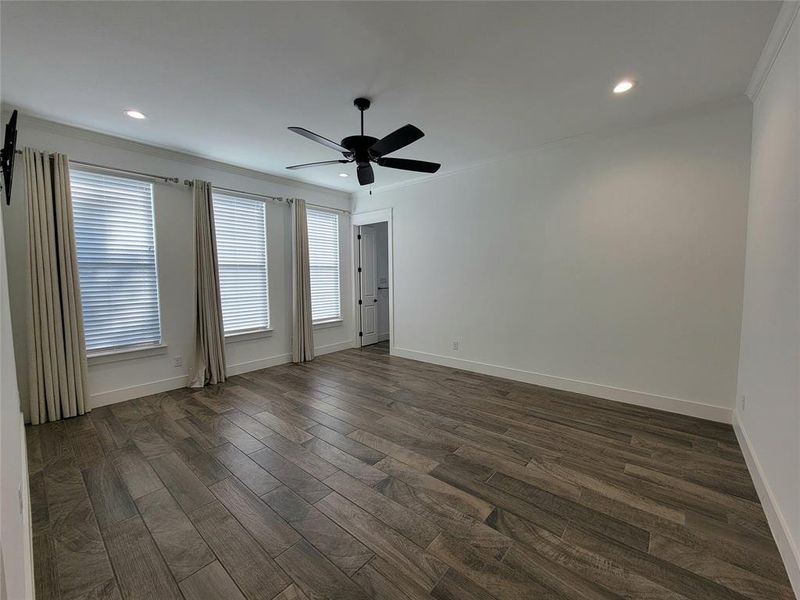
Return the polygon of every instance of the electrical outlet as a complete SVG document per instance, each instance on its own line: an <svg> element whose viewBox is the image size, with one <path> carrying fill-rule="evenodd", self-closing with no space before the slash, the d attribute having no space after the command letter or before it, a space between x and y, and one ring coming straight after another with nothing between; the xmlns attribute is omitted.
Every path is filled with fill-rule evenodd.
<svg viewBox="0 0 800 600"><path fill-rule="evenodd" d="M460 347L460 341L454 340L452 343L452 350L457 351L459 351Z"/></svg>
<svg viewBox="0 0 800 600"><path fill-rule="evenodd" d="M746 395L742 394L740 397L740 409L743 413L744 412L746 408Z"/></svg>
<svg viewBox="0 0 800 600"><path fill-rule="evenodd" d="M181 367L183 363L182 360L182 356L175 356L173 360L174 367Z"/></svg>

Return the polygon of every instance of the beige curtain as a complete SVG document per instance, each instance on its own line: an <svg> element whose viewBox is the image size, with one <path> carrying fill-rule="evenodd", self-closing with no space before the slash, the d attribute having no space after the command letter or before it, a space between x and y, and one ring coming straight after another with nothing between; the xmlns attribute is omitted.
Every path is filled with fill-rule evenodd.
<svg viewBox="0 0 800 600"><path fill-rule="evenodd" d="M295 199L292 205L292 286L293 306L292 341L292 361L298 363L312 360L314 356L314 349L311 306L311 293L306 208L304 200Z"/></svg>
<svg viewBox="0 0 800 600"><path fill-rule="evenodd" d="M52 155L24 149L28 214L28 271L30 294L28 333L28 353L30 388L30 416L32 425L83 414L89 411L87 404L87 367L70 186L68 158L59 154Z"/></svg>
<svg viewBox="0 0 800 600"><path fill-rule="evenodd" d="M216 238L213 214L212 195L212 185L208 182L195 180L193 185L194 203L196 313L196 350L194 376L190 387L202 387L207 384L217 384L226 380L224 335L216 247Z"/></svg>

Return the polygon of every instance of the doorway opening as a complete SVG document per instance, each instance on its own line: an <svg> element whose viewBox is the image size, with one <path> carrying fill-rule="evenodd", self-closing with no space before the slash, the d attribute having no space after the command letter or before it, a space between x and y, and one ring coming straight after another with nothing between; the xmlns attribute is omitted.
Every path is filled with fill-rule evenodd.
<svg viewBox="0 0 800 600"><path fill-rule="evenodd" d="M380 214L376 212L353 216L354 253L354 274L355 322L356 328L355 347L384 346L390 351L394 341L393 336L392 241L391 212L387 211Z"/></svg>
<svg viewBox="0 0 800 600"><path fill-rule="evenodd" d="M358 244L358 262L357 273L359 281L359 296L357 300L359 307L360 346L367 346L383 342L388 348L390 340L389 321L388 225L387 221L373 224L358 226L357 240Z"/></svg>

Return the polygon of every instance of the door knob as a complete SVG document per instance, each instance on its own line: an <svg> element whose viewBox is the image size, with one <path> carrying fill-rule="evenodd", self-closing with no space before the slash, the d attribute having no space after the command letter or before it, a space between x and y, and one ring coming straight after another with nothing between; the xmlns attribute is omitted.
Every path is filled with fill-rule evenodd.
<svg viewBox="0 0 800 600"><path fill-rule="evenodd" d="M377 303L378 301L377 297L376 299L375 297L374 302Z"/></svg>

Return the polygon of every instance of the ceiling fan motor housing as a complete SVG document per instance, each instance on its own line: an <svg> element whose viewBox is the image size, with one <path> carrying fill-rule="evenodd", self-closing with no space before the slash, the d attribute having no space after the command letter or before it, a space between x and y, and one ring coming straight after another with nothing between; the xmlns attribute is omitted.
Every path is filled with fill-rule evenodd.
<svg viewBox="0 0 800 600"><path fill-rule="evenodd" d="M377 142L378 138L367 136L348 136L341 141L341 145L349 150L355 158L355 162L359 165L368 164L371 159L369 153L369 148Z"/></svg>

